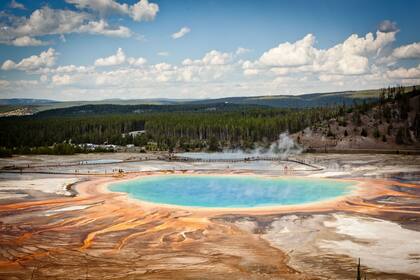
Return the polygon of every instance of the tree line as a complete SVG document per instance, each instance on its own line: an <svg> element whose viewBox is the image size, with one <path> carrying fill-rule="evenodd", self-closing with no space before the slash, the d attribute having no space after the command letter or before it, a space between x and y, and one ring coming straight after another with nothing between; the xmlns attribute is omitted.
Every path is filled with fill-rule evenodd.
<svg viewBox="0 0 420 280"><path fill-rule="evenodd" d="M109 115L82 117L55 117L41 118L25 117L0 119L0 124L2 128L0 132L0 146L6 148L50 146L57 143L65 143L81 144L85 143L122 145L133 144L137 146L145 146L150 142L155 142L158 150L165 150L180 146L186 149L202 148L208 145L211 140L217 139L219 146L235 148L239 147L246 148L252 146L256 142L265 142L270 143L276 139L281 132L288 131L292 133L300 130L320 120L336 116L340 110L335 107L296 110L286 109L255 109L231 112L218 111L214 112L153 113L121 115ZM128 132L145 130L145 132L132 137Z"/></svg>
<svg viewBox="0 0 420 280"><path fill-rule="evenodd" d="M408 95L397 88L389 88L382 91L377 101L372 103L363 102L355 103L351 106L344 104L314 108L294 109L272 108L267 107L243 108L232 110L214 110L163 112L144 112L133 114L109 114L90 116L71 116L59 117L54 115L41 117L31 116L8 118L0 118L0 147L20 153L28 152L28 148L47 147L62 143L73 144L82 144L86 143L124 145L132 144L149 149L170 151L176 149L187 151L194 150L217 150L223 148L234 148L248 149L253 148L255 144L262 146L268 146L278 138L279 134L286 131L294 133L315 125L321 121L339 117L352 111L356 123L361 115L374 106L381 105L381 118L390 118L386 102L397 102L401 109L400 118L406 118L406 114L409 97L419 92L414 88ZM144 131L135 135L128 133L133 131Z"/></svg>

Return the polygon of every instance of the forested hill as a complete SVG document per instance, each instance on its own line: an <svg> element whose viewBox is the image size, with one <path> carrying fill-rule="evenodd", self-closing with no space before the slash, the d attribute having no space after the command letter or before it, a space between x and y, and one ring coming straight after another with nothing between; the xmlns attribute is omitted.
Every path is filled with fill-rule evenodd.
<svg viewBox="0 0 420 280"><path fill-rule="evenodd" d="M163 98L147 99L112 99L92 101L59 101L39 99L0 99L0 117L5 116L18 116L34 114L40 112L55 109L63 109L73 107L77 107L69 110L59 111L54 111L47 114L51 114L62 113L66 115L74 115L79 111L85 115L94 114L97 110L100 114L117 113L126 113L135 110L161 111L176 110L181 111L185 110L190 111L199 108L198 110L205 109L210 105L210 107L219 107L219 104L231 104L251 106L266 106L274 108L310 108L340 105L352 106L356 103L360 104L364 102L369 103L378 101L381 89L374 89L372 90L350 91L306 94L300 95L266 95L247 97L230 97L214 99L199 99L195 100L181 99L167 99ZM411 91L411 86L402 88L404 92ZM190 106L187 110L186 107L176 107L177 105ZM127 107L110 106L108 105L122 105ZM164 105L171 106L167 108L158 107ZM98 105L98 107L89 106L86 105ZM201 105L205 107L193 107ZM140 106L137 108L129 106ZM152 105L156 107L147 107Z"/></svg>
<svg viewBox="0 0 420 280"><path fill-rule="evenodd" d="M325 93L308 94L297 96L284 95L272 96L242 97L232 97L217 99L210 99L190 101L182 100L178 102L157 104L137 104L129 105L129 102L117 103L112 103L118 101L109 100L109 104L100 103L88 104L79 103L81 105L68 107L59 103L54 105L53 109L45 110L45 108L36 113L36 117L57 116L80 116L97 115L120 114L137 114L157 112L204 112L217 111L222 112L243 110L255 108L312 108L341 105L350 106L356 104L377 102L379 95L379 90L368 90L366 91L356 91Z"/></svg>
<svg viewBox="0 0 420 280"><path fill-rule="evenodd" d="M318 150L336 150L369 149L377 150L380 149L392 149L397 150L403 147L411 149L420 149L420 90L413 88L411 92L404 93L402 88L390 88L382 92L378 103L367 104L353 108L349 108L333 118L321 120L294 135L294 138L302 145L307 148Z"/></svg>
<svg viewBox="0 0 420 280"><path fill-rule="evenodd" d="M231 112L262 108L267 108L267 106L242 104L222 103L216 103L214 104L196 104L174 105L115 105L111 104L95 105L90 105L76 106L67 108L53 109L40 112L34 115L33 118L51 117L80 116L109 115L136 114L164 113L201 112Z"/></svg>
<svg viewBox="0 0 420 280"><path fill-rule="evenodd" d="M369 103L377 101L379 97L379 90L367 90L365 91L349 91L343 92L321 93L305 94L296 96L290 95L255 96L251 97L231 97L216 99L199 100L190 102L190 104L209 104L220 103L247 104L260 105L281 108L304 108L319 107L339 105L345 104L346 105L352 105L356 103L366 102Z"/></svg>
<svg viewBox="0 0 420 280"><path fill-rule="evenodd" d="M251 149L257 147L269 147L277 139L279 134L287 131L295 136L300 144L309 139L313 142L303 146L315 147L314 138L325 147L324 139L330 139L335 146L348 140L352 148L365 147L358 144L360 139L364 141L371 136L375 139L372 146L412 146L420 140L420 91L413 86L409 91L401 87L382 90L377 102L361 102L350 106L343 104L331 106L295 109L277 108L265 106L232 104L232 103L175 105L137 105L129 106L107 105L91 105L46 111L38 115L30 116L0 118L0 147L11 153L45 153L45 148L60 144L83 144L87 143L125 145L132 144L146 150L174 151L172 150L187 151L231 149Z"/></svg>

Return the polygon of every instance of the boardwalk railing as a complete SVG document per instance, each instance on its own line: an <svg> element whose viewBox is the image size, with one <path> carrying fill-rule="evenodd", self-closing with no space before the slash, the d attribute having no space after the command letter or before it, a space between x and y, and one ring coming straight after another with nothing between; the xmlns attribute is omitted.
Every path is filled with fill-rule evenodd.
<svg viewBox="0 0 420 280"><path fill-rule="evenodd" d="M192 163L196 162L211 163L233 163L262 161L283 162L288 162L303 165L311 168L311 171L319 171L324 169L322 167L313 165L300 160L295 159L278 157L268 156L247 157L241 158L232 159L216 158L196 158L176 156L169 156L165 157L162 156L154 158L145 158L129 159L120 161L112 162L88 162L84 161L78 162L73 162L58 164L34 165L29 164L20 166L12 165L14 166L7 166L1 169L0 173L10 173L7 171L12 171L11 173L23 172L23 170L37 168L51 168L70 167L77 166L100 165L120 164L127 163L142 162L146 161L157 160L175 162L185 162ZM61 173L64 174L69 174L65 172L55 171L39 171L36 173L55 174ZM71 174L82 175L78 171ZM111 174L115 172L111 172Z"/></svg>
<svg viewBox="0 0 420 280"><path fill-rule="evenodd" d="M249 157L232 159L214 158L199 158L183 157L175 156L170 158L171 161L192 162L218 163L233 163L244 162L261 161L286 162L290 162L307 166L312 168L315 170L322 170L323 168L305 162L300 160L288 158L277 157L269 156L265 156Z"/></svg>

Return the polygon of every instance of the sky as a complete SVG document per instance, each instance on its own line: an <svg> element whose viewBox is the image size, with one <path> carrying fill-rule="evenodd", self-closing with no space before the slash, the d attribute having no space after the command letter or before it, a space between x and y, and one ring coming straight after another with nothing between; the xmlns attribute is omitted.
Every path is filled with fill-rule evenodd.
<svg viewBox="0 0 420 280"><path fill-rule="evenodd" d="M420 1L354 0L349 1L315 0L275 0L271 1L229 0L139 0L61 0L47 1L3 0L0 4L0 98L37 98L59 100L139 99L152 98L189 99L268 95L297 94L378 88L396 85L420 85L420 20Z"/></svg>

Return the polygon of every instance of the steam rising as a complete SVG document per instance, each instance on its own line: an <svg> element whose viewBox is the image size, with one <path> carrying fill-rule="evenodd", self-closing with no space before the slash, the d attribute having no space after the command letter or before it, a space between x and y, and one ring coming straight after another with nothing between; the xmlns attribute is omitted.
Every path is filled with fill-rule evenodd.
<svg viewBox="0 0 420 280"><path fill-rule="evenodd" d="M222 152L208 153L181 153L177 155L181 156L199 159L240 159L262 157L277 157L281 159L285 159L292 155L300 154L302 152L302 148L297 144L294 141L287 132L280 134L278 139L270 145L269 149L260 147L247 151L239 150L226 150Z"/></svg>
<svg viewBox="0 0 420 280"><path fill-rule="evenodd" d="M287 132L280 134L278 140L272 144L271 144L270 148L269 153L272 154L276 155L283 159L284 159L294 154L299 154L302 152L302 148L295 143L293 139L289 136Z"/></svg>

